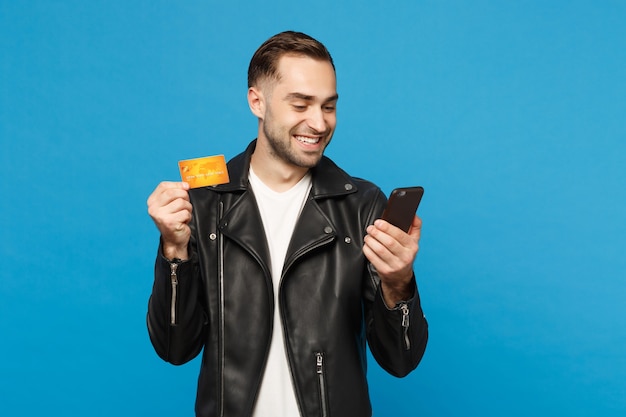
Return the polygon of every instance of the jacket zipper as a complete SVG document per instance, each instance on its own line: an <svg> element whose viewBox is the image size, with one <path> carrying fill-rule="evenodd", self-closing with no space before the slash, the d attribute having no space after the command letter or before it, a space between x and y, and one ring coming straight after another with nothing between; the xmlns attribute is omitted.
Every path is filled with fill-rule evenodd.
<svg viewBox="0 0 626 417"><path fill-rule="evenodd" d="M402 324L404 340L406 350L410 350L411 345L408 333L409 329L409 308L407 302L402 302L399 307L402 313Z"/></svg>
<svg viewBox="0 0 626 417"><path fill-rule="evenodd" d="M327 400L325 375L324 364L324 354L321 352L315 352L316 362L316 372L318 380L320 398L321 412L321 417L329 417Z"/></svg>
<svg viewBox="0 0 626 417"><path fill-rule="evenodd" d="M218 408L220 417L224 417L224 405L225 389L224 384L225 354L224 329L225 325L224 310L225 306L224 299L224 245L223 234L217 230L218 246L218 273L219 308L219 329L218 344L219 366L219 375L220 381L219 386L219 403ZM220 200L218 208L218 225L222 218L224 210L224 203Z"/></svg>
<svg viewBox="0 0 626 417"><path fill-rule="evenodd" d="M316 364L316 371L318 382L320 399L321 417L328 417L329 415L327 402L326 385L324 367L324 354L321 352L315 352ZM308 252L320 247L333 240L335 236L331 236L321 241L316 243L311 246L305 248L293 256L291 260L286 259L280 279L281 281L279 285L279 294L283 283L283 279L291 266L299 257ZM276 307L281 315L282 327L284 338L284 344L290 370L293 376L292 359L292 354L288 345L288 330L285 324L286 322L282 316L283 312L277 303ZM297 403L300 403L299 398Z"/></svg>
<svg viewBox="0 0 626 417"><path fill-rule="evenodd" d="M178 281L177 274L177 269L179 264L175 262L170 263L171 276L170 274L171 282L171 296L170 325L176 325L176 312L177 290Z"/></svg>

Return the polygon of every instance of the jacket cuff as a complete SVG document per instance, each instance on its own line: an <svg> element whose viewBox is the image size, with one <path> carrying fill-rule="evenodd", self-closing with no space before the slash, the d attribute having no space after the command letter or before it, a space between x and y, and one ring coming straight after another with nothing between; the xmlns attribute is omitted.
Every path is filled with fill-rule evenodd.
<svg viewBox="0 0 626 417"><path fill-rule="evenodd" d="M177 258L171 259L168 258L163 255L164 251L163 250L163 244L161 240L160 239L157 254L157 264L162 263L168 266L172 263L184 264L189 262L191 259L191 257L188 257L188 259L182 260Z"/></svg>
<svg viewBox="0 0 626 417"><path fill-rule="evenodd" d="M401 304L407 304L412 307L414 303L416 298L419 300L415 275L413 274L410 284L411 288L411 296L406 300L402 300L394 306L388 306L384 299L383 291L382 286L382 282L379 282L377 290L377 294L376 298L380 300L385 308L390 311L398 310Z"/></svg>

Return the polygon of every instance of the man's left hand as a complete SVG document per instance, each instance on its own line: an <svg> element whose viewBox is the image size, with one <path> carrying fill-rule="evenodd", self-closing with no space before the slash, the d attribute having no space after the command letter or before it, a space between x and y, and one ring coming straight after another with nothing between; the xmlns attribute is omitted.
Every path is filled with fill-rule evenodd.
<svg viewBox="0 0 626 417"><path fill-rule="evenodd" d="M422 222L420 218L416 215L408 232L408 234L384 220L378 218L373 225L368 226L364 242L363 253L375 268L381 280L382 293L386 304L389 308L395 307L398 302L408 300L412 295L411 281L413 276L413 264L419 249L419 244Z"/></svg>

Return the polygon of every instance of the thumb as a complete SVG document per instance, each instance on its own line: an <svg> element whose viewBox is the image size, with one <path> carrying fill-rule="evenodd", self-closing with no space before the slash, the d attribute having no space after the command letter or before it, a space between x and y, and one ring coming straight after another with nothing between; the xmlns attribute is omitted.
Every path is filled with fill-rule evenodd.
<svg viewBox="0 0 626 417"><path fill-rule="evenodd" d="M419 239L421 232L422 222L419 216L415 215L413 219L413 221L409 230L409 234L411 237Z"/></svg>

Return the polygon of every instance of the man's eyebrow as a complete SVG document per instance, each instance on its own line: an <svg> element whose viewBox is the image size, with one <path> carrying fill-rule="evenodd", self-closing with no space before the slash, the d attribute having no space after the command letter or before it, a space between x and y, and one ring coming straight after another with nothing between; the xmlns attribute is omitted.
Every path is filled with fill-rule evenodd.
<svg viewBox="0 0 626 417"><path fill-rule="evenodd" d="M293 93L289 93L285 98L285 100L300 100L311 101L315 99L315 96L307 95L302 93L294 92ZM336 94L332 96L331 96L324 100L324 102L328 102L337 101L339 96Z"/></svg>

